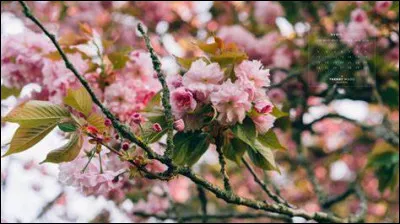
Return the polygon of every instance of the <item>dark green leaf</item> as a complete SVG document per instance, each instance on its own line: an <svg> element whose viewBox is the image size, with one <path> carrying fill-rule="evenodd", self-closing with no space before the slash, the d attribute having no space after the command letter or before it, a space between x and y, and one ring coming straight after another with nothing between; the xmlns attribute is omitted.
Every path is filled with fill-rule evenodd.
<svg viewBox="0 0 400 224"><path fill-rule="evenodd" d="M64 122L59 124L58 125L59 129L63 131L64 132L73 132L77 130L77 128L76 124L75 124L71 122Z"/></svg>
<svg viewBox="0 0 400 224"><path fill-rule="evenodd" d="M280 143L275 133L271 128L268 132L262 135L260 133L258 136L258 141L266 147L268 147L272 149L282 150L286 150L285 149Z"/></svg>
<svg viewBox="0 0 400 224"><path fill-rule="evenodd" d="M246 118L243 122L243 124L236 124L232 129L232 131L237 138L241 140L247 144L251 146L253 146L255 140L257 135L256 130L255 124L253 122L250 118L246 117Z"/></svg>
<svg viewBox="0 0 400 224"><path fill-rule="evenodd" d="M205 153L209 146L208 135L204 133L198 132L178 132L174 137L175 148L173 152L173 158L174 162L178 165L186 165L191 166L197 162L204 153Z"/></svg>
<svg viewBox="0 0 400 224"><path fill-rule="evenodd" d="M241 162L241 159L246 151L249 147L247 144L240 140L236 138L232 139L228 142L225 142L222 148L224 154L226 158L235 162L238 164L242 163Z"/></svg>
<svg viewBox="0 0 400 224"><path fill-rule="evenodd" d="M261 168L265 170L274 170L280 172L275 162L274 154L273 154L272 150L264 146L260 143L257 140L254 145L256 147L247 150L249 156L252 161L256 166Z"/></svg>

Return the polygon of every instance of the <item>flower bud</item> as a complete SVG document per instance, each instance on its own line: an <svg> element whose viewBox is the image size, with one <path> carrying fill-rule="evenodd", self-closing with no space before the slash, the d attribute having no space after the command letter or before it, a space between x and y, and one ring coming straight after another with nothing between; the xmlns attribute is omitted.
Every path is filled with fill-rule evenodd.
<svg viewBox="0 0 400 224"><path fill-rule="evenodd" d="M266 100L259 100L261 101L257 101L254 106L255 110L259 113L264 114L271 113L273 108L273 104L270 102Z"/></svg>
<svg viewBox="0 0 400 224"><path fill-rule="evenodd" d="M112 183L116 184L117 183L119 182L119 176L115 176L112 181Z"/></svg>
<svg viewBox="0 0 400 224"><path fill-rule="evenodd" d="M183 131L185 127L184 121L181 119L177 120L174 122L174 128L179 132Z"/></svg>
<svg viewBox="0 0 400 224"><path fill-rule="evenodd" d="M129 143L125 142L122 144L122 148L125 152L126 151L129 149Z"/></svg>
<svg viewBox="0 0 400 224"><path fill-rule="evenodd" d="M132 116L132 121L137 124L140 124L142 120L142 117L140 113L135 112Z"/></svg>
<svg viewBox="0 0 400 224"><path fill-rule="evenodd" d="M113 124L112 123L110 119L106 119L104 123L105 125L105 126L109 127Z"/></svg>
<svg viewBox="0 0 400 224"><path fill-rule="evenodd" d="M160 124L158 123L154 123L152 127L153 131L157 132L161 132L162 130L162 128Z"/></svg>

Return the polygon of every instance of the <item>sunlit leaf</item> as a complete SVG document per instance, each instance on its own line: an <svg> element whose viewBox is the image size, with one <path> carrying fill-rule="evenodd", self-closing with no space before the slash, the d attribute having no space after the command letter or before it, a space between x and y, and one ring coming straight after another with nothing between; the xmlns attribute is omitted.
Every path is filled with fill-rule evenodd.
<svg viewBox="0 0 400 224"><path fill-rule="evenodd" d="M274 131L271 129L266 133L261 135L260 133L257 138L259 142L265 146L266 147L268 147L272 149L282 150L286 150L285 149L280 143L279 140L276 135Z"/></svg>
<svg viewBox="0 0 400 224"><path fill-rule="evenodd" d="M93 35L93 31L89 24L85 23L80 23L79 26L81 32L87 35L91 36Z"/></svg>
<svg viewBox="0 0 400 224"><path fill-rule="evenodd" d="M96 127L99 132L104 132L106 129L107 128L105 124L105 117L98 113L91 113L87 119L86 120L88 123L89 124L95 127Z"/></svg>
<svg viewBox="0 0 400 224"><path fill-rule="evenodd" d="M78 45L87 43L90 39L87 37L74 33L71 32L71 33L66 34L60 37L60 38L58 41L59 44L63 46L67 46Z"/></svg>
<svg viewBox="0 0 400 224"><path fill-rule="evenodd" d="M67 144L63 146L58 149L52 151L48 154L46 158L42 163L48 162L53 163L57 163L68 162L74 160L79 154L82 147L83 141L83 137L78 134L80 133L72 133L71 138Z"/></svg>
<svg viewBox="0 0 400 224"><path fill-rule="evenodd" d="M18 106L14 109L6 116L3 119L3 121L14 122L12 123L17 123L24 127L34 127L39 125L43 125L56 123L62 119L69 117L70 115L69 111L65 108L55 104L49 102L43 101L28 101Z"/></svg>
<svg viewBox="0 0 400 224"><path fill-rule="evenodd" d="M213 43L208 43L200 41L198 41L197 44L198 47L205 52L209 54L215 54L218 50L219 48L219 44L215 42Z"/></svg>
<svg viewBox="0 0 400 224"><path fill-rule="evenodd" d="M199 57L187 58L183 58L175 56L176 60L179 65L187 70L191 67L191 64L195 61L199 59Z"/></svg>
<svg viewBox="0 0 400 224"><path fill-rule="evenodd" d="M16 153L22 152L30 148L36 144L40 141L49 133L54 129L57 124L57 122L52 122L54 123L39 124L34 127L19 127L13 137L11 141L9 150L7 152L3 157L6 156Z"/></svg>
<svg viewBox="0 0 400 224"><path fill-rule="evenodd" d="M223 54L215 55L211 56L210 58L212 62L216 62L220 64L223 67L231 64L235 64L239 63L248 58L246 54L246 53L238 51L236 52L232 52L228 51L226 52L221 53Z"/></svg>
<svg viewBox="0 0 400 224"><path fill-rule="evenodd" d="M83 59L90 59L90 57L85 53L77 48L65 46L65 47L62 48L64 52L64 53L71 54L79 53ZM49 59L53 61L61 61L62 59L62 57L58 51L53 51L49 53L48 53L42 56Z"/></svg>
<svg viewBox="0 0 400 224"><path fill-rule="evenodd" d="M92 111L92 107L93 103L90 95L84 87L82 87L78 89L69 89L67 95L64 99L65 104L70 106L80 112L86 116L88 116L91 111Z"/></svg>
<svg viewBox="0 0 400 224"><path fill-rule="evenodd" d="M2 85L1 88L1 98L2 100L8 98L10 96L16 96L16 97L20 94L21 90L22 89L16 88L10 88Z"/></svg>
<svg viewBox="0 0 400 224"><path fill-rule="evenodd" d="M288 116L288 113L281 111L278 107L274 106L273 109L274 110L270 113L277 119L285 116Z"/></svg>
<svg viewBox="0 0 400 224"><path fill-rule="evenodd" d="M109 54L108 53L108 57L112 64L114 69L119 69L124 68L129 59L128 55L126 53L122 52L114 52Z"/></svg>

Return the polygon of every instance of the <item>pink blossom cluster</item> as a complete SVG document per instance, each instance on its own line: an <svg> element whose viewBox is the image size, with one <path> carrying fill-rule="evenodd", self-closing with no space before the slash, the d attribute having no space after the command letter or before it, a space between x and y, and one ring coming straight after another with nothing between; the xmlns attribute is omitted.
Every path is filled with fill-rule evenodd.
<svg viewBox="0 0 400 224"><path fill-rule="evenodd" d="M13 35L2 36L1 55L3 85L7 87L21 88L28 84L33 83L40 85L42 88L40 93L35 93L33 97L43 100L49 100L55 103L61 103L68 89L80 86L79 82L71 71L66 68L64 61L52 59L49 55L55 53L56 49L46 36L27 30L24 35L17 34ZM84 74L97 94L101 97L101 93L98 88L96 82L97 82L96 73L85 74L89 67L88 60L84 59L79 52L66 54L80 74Z"/></svg>
<svg viewBox="0 0 400 224"><path fill-rule="evenodd" d="M119 166L119 170L112 166L113 163L109 161L109 157L105 155L102 155L102 171L100 168L100 162L98 157L92 158L88 164L89 158L85 156L81 156L73 161L68 163L64 163L60 165L59 169L60 171L59 176L59 180L64 184L75 187L87 195L105 195L112 190L117 189L121 187L121 182L117 182L113 181L118 175L124 171L123 167Z"/></svg>
<svg viewBox="0 0 400 224"><path fill-rule="evenodd" d="M341 40L350 47L354 47L355 54L362 54L372 48L371 41L367 38L374 37L378 35L378 31L376 27L370 23L367 13L363 9L358 8L351 12L351 18L350 22L346 25L344 23L340 23L337 28L337 30L340 35Z"/></svg>
<svg viewBox="0 0 400 224"><path fill-rule="evenodd" d="M134 7L140 10L141 13L140 18L141 19L147 24L156 24L161 21L171 21L173 20L175 15L173 12L172 8L172 4L168 2L152 1L139 1L135 3Z"/></svg>
<svg viewBox="0 0 400 224"><path fill-rule="evenodd" d="M134 51L130 53L129 60L123 70L117 74L117 78L112 84L105 88L104 95L105 103L111 111L117 115L121 120L126 121L136 112L144 108L147 103L161 88L161 86L156 76L156 74L153 68L150 54L143 51Z"/></svg>
<svg viewBox="0 0 400 224"><path fill-rule="evenodd" d="M271 114L273 106L266 94L264 87L270 86L269 69L264 69L261 62L256 60L250 61L246 60L235 66L234 73L234 77L226 77L226 76L218 63L207 63L202 59L198 59L192 63L190 68L182 77L177 75L169 78L168 82L171 89L171 103L173 113L176 119L184 119L189 129L193 121L193 115L210 104L217 112L217 119L221 125L233 125L237 123L242 123L248 114L253 120L259 132L264 133L272 127L275 119Z"/></svg>
<svg viewBox="0 0 400 224"><path fill-rule="evenodd" d="M43 76L42 71L46 60L43 55L55 49L50 41L43 35L27 30L23 36L18 34L3 36L1 38L1 69L3 84L7 87L21 88L27 84L32 83L43 84Z"/></svg>
<svg viewBox="0 0 400 224"><path fill-rule="evenodd" d="M261 24L275 24L276 17L280 17L284 15L284 10L280 3L271 1L256 1L254 5L254 16L258 23Z"/></svg>
<svg viewBox="0 0 400 224"><path fill-rule="evenodd" d="M237 25L227 26L221 28L218 33L218 37L222 39L227 43L234 43L236 44L249 55L250 58L260 60L264 65L272 67L289 68L294 62L295 56L293 50L289 49L287 45L279 46L279 43L284 39L278 32L274 31L266 34L262 37L258 38L253 34L241 26Z"/></svg>

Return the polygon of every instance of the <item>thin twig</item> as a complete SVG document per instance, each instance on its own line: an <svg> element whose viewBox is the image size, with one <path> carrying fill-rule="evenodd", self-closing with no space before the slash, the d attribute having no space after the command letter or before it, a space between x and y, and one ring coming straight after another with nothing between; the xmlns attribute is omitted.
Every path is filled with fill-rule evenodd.
<svg viewBox="0 0 400 224"><path fill-rule="evenodd" d="M206 194L204 190L201 186L197 186L198 194L199 199L201 204L202 217L202 221L203 223L207 223L208 219L207 210L207 204L208 202Z"/></svg>
<svg viewBox="0 0 400 224"><path fill-rule="evenodd" d="M45 205L37 216L35 220L36 221L42 218L53 206L53 205L66 193L62 190L54 199L50 201Z"/></svg>
<svg viewBox="0 0 400 224"><path fill-rule="evenodd" d="M293 208L294 206L290 204L285 200L274 193L269 189L263 181L259 178L254 170L247 161L243 158L242 157L242 161L243 163L252 175L254 179L256 182L271 199L278 203L280 203L284 204L289 207Z"/></svg>

